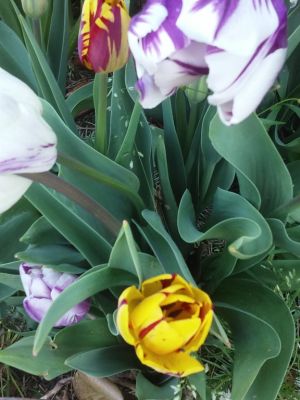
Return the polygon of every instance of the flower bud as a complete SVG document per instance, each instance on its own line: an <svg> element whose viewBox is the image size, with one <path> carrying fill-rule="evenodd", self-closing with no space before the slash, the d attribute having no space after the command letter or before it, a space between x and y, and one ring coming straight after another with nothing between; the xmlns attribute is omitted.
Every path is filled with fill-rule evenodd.
<svg viewBox="0 0 300 400"><path fill-rule="evenodd" d="M129 52L127 34L130 18L124 0L85 0L83 4L80 28L78 40L78 49L80 60L87 68L96 72L103 72L107 73L115 71L123 67L128 60Z"/></svg>
<svg viewBox="0 0 300 400"><path fill-rule="evenodd" d="M49 5L49 0L21 0L23 9L25 14L30 17L33 18L38 18L42 16L46 11Z"/></svg>
<svg viewBox="0 0 300 400"><path fill-rule="evenodd" d="M23 263L20 266L20 275L26 296L23 302L23 305L28 315L36 322L40 322L46 314L54 301L60 294L65 289L73 283L76 279L76 277L70 274L58 272L52 269L43 266L33 265ZM87 299L72 308L56 322L55 327L69 326L78 323L86 315L89 309L90 303Z"/></svg>

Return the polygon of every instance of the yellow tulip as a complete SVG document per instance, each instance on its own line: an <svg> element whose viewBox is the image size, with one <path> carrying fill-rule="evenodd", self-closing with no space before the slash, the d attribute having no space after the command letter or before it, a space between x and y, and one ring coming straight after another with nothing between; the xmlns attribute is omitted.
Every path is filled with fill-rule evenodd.
<svg viewBox="0 0 300 400"><path fill-rule="evenodd" d="M97 72L103 72L107 73L112 72L123 67L128 60L129 50L127 35L130 18L124 0L85 0L83 4L80 29L78 40L78 50L81 61L87 68Z"/></svg>
<svg viewBox="0 0 300 400"><path fill-rule="evenodd" d="M161 373L183 377L194 373L201 372L204 368L200 362L189 354L197 351L204 342L209 332L213 318L212 302L209 296L204 291L191 285L180 276L176 274L164 274L149 279L143 282L140 291L134 285L124 290L119 299L117 318L117 325L121 335L127 343L135 347L136 355L142 363Z"/></svg>

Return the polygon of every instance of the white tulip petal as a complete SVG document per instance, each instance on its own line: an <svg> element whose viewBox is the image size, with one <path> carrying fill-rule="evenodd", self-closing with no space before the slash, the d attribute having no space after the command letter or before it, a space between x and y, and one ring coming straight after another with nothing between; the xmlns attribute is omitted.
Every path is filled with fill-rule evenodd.
<svg viewBox="0 0 300 400"><path fill-rule="evenodd" d="M6 211L10 208L22 197L29 187L31 185L32 181L28 179L14 175L0 175L0 214Z"/></svg>

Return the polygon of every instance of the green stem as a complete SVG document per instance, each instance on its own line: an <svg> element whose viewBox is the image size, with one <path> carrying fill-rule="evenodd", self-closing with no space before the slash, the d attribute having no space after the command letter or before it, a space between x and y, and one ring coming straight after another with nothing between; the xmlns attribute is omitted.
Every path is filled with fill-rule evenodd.
<svg viewBox="0 0 300 400"><path fill-rule="evenodd" d="M95 110L95 147L100 153L104 154L106 153L107 143L106 120L107 108L107 100L108 78L108 74L99 72L95 75L93 91L94 102Z"/></svg>
<svg viewBox="0 0 300 400"><path fill-rule="evenodd" d="M119 231L121 227L121 222L119 221L113 216L102 206L90 197L77 188L66 181L53 174L49 172L42 173L18 174L21 176L29 179L33 181L44 185L62 194L70 199L75 202L84 209L101 221L113 235L117 236Z"/></svg>
<svg viewBox="0 0 300 400"><path fill-rule="evenodd" d="M143 201L139 195L135 192L130 190L128 186L113 178L104 174L93 168L77 160L62 153L59 153L57 160L58 163L63 165L71 169L79 172L85 175L98 182L106 185L111 188L115 189L123 194L131 200L139 212L145 207Z"/></svg>
<svg viewBox="0 0 300 400"><path fill-rule="evenodd" d="M39 18L36 18L32 19L32 27L35 38L41 49L42 47L42 36L41 23Z"/></svg>
<svg viewBox="0 0 300 400"><path fill-rule="evenodd" d="M268 111L270 111L274 109L276 107L283 104L290 102L297 102L299 103L300 98L287 98L289 99L285 99L275 104L274 104L271 106L262 111L258 114L259 117Z"/></svg>
<svg viewBox="0 0 300 400"><path fill-rule="evenodd" d="M287 203L284 204L276 209L274 210L272 214L277 218L285 218L287 215L288 214L300 208L300 196L296 196L296 197Z"/></svg>

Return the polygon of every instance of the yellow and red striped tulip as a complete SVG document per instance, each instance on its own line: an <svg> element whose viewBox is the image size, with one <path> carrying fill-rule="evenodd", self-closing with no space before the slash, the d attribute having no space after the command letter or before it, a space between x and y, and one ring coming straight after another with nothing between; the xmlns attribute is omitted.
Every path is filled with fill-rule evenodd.
<svg viewBox="0 0 300 400"><path fill-rule="evenodd" d="M189 354L197 351L204 342L209 332L213 318L212 302L209 296L204 291L191 285L180 276L176 274L164 274L149 279L143 282L140 291L134 285L124 290L119 299L117 318L117 324L120 334L127 343L135 347L136 355L142 363L161 373L183 377L192 374L203 371L204 367L199 361Z"/></svg>
<svg viewBox="0 0 300 400"><path fill-rule="evenodd" d="M127 35L130 18L124 0L85 0L83 5L78 42L78 50L81 61L87 68L96 72L103 72L108 73L122 68L128 60L129 51Z"/></svg>

